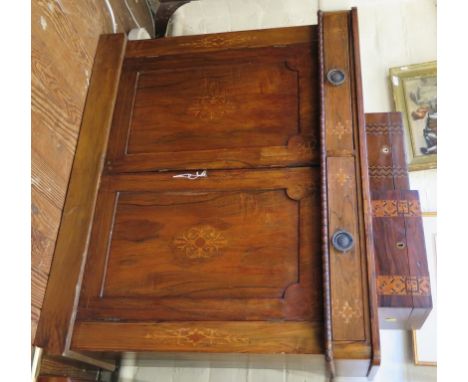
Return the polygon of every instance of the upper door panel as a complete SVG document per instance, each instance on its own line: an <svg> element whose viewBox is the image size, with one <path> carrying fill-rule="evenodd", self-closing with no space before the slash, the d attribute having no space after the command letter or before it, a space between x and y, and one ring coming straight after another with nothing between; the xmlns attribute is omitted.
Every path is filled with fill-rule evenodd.
<svg viewBox="0 0 468 382"><path fill-rule="evenodd" d="M188 53L171 56L131 58L125 60L115 109L107 159L107 171L111 173L180 169L237 168L310 165L318 162L318 125L319 113L316 42L311 38L306 43L276 46L253 49L246 48L229 50L214 53L188 49Z"/></svg>

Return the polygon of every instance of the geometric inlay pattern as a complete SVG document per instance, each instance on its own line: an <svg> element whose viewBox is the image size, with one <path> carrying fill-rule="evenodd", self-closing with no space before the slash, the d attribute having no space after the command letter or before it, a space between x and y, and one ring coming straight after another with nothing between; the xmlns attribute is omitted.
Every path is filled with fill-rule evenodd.
<svg viewBox="0 0 468 382"><path fill-rule="evenodd" d="M384 124L367 124L366 127L366 133L374 135L395 134L402 134L403 132L401 125L397 124L396 125Z"/></svg>
<svg viewBox="0 0 468 382"><path fill-rule="evenodd" d="M413 276L391 275L377 276L377 293L380 295L405 295L428 296L431 294L429 277L427 276L419 277Z"/></svg>
<svg viewBox="0 0 468 382"><path fill-rule="evenodd" d="M377 178L385 178L408 177L408 175L407 168L403 167L389 166L369 166L369 173L370 177Z"/></svg>
<svg viewBox="0 0 468 382"><path fill-rule="evenodd" d="M421 217L421 210L419 201L415 200L372 200L372 217L396 217L400 216L409 217Z"/></svg>

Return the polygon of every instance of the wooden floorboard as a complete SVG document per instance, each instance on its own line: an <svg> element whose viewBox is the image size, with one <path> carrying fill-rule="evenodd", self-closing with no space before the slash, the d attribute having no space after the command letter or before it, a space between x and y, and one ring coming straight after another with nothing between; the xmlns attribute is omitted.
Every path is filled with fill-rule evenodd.
<svg viewBox="0 0 468 382"><path fill-rule="evenodd" d="M31 340L34 338L50 267L77 140L99 35L106 33L113 33L112 21L105 3L100 0L32 0L31 27L32 49L31 55L32 89L32 227L32 294L31 317L32 325ZM122 0L110 0L117 23L116 32L127 32L136 25ZM141 26L152 32L151 18L144 0L128 0L127 2Z"/></svg>

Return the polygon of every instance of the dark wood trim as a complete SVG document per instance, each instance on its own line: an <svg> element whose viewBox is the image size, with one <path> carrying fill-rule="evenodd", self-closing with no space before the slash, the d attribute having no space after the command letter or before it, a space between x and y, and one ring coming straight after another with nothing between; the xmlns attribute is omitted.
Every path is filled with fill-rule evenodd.
<svg viewBox="0 0 468 382"><path fill-rule="evenodd" d="M323 30L323 13L319 10L318 15L319 51L320 105L320 132L321 158L320 162L321 166L321 199L322 251L323 283L324 317L324 329L325 357L331 378L335 376L335 367L333 357L333 342L332 333L331 310L330 272L329 255L328 250L329 244L328 239L329 235L328 230L328 211L327 188L327 162L326 143L325 120L325 98L324 81L325 77L324 70L324 53Z"/></svg>
<svg viewBox="0 0 468 382"><path fill-rule="evenodd" d="M34 345L42 347L50 354L63 355L69 348L80 290L90 231L108 138L126 44L126 36L122 34L101 36L98 44L75 157L73 165L50 274Z"/></svg>

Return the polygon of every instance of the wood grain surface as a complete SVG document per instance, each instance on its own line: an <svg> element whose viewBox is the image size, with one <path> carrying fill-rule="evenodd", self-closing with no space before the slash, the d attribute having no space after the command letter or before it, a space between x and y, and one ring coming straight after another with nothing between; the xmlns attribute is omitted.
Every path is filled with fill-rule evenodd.
<svg viewBox="0 0 468 382"><path fill-rule="evenodd" d="M335 12L322 14L324 59L323 120L325 126L324 149L326 172L326 190L328 230L325 242L329 244L330 277L328 287L331 293L331 304L332 344L333 358L330 363L330 371L338 376L367 376L379 362L379 343L376 299L372 295L375 281L375 277L372 271L374 263L371 217L370 212L370 192L366 158L367 152L364 119L356 10L350 12ZM344 230L352 235L354 245L344 252L336 249L331 242L332 236L340 230ZM327 75L330 71L340 69L344 74L344 83L335 84L328 80Z"/></svg>
<svg viewBox="0 0 468 382"><path fill-rule="evenodd" d="M366 132L368 144L369 178L371 186L374 235L374 245L376 253L376 281L379 306L380 327L390 329L417 329L421 327L432 308L430 292L430 284L419 197L417 191L409 191L409 180L404 148L402 118L401 113L376 113L366 114Z"/></svg>
<svg viewBox="0 0 468 382"><path fill-rule="evenodd" d="M188 46L176 56L167 55L165 48L179 44L183 37L171 40L172 44L161 44L159 40L152 40L152 54L158 56L130 57L131 46L127 52L111 135L106 170L110 173L178 169L268 167L310 165L318 165L318 110L316 42L313 38L297 41L293 38L299 28L288 28L280 46L275 42L276 30L264 42L272 45L252 49L247 43L215 51ZM233 39L237 33L219 34L220 39ZM256 38L259 31L251 31L242 38ZM207 41L219 35L206 35L202 41Z"/></svg>
<svg viewBox="0 0 468 382"><path fill-rule="evenodd" d="M252 353L262 354L281 353L304 354L319 354L323 353L322 328L322 323L298 322L283 323L267 322L196 322L160 323L107 323L83 322L76 325L72 346L76 350L105 351L150 351L187 352L194 351L204 353Z"/></svg>
<svg viewBox="0 0 468 382"><path fill-rule="evenodd" d="M80 321L93 319L118 321L133 320L248 320L295 319L321 321L321 269L318 242L318 187L317 170L309 167L265 170L209 170L207 178L194 181L172 177L178 173L150 173L107 176L103 181L98 203L78 315Z"/></svg>
<svg viewBox="0 0 468 382"><path fill-rule="evenodd" d="M127 38L122 34L101 36L93 68L93 74L84 112L79 142L76 152L58 237L36 337L35 345L47 348L49 353L59 355L68 350L69 337L73 322L82 274L82 265L85 261L88 243L89 227L93 217L98 185L100 180L117 90L118 82Z"/></svg>
<svg viewBox="0 0 468 382"><path fill-rule="evenodd" d="M107 9L102 1L92 0L75 1L65 0L58 2L35 0L31 1L31 35L32 39L31 54L32 130L32 292L31 319L32 323L31 340L34 339L45 290L72 164L83 110L99 35L112 32L112 23ZM117 19L117 32L128 32L135 25L122 1L110 0ZM145 5L143 1L128 0L129 4L141 26L145 26L150 33L153 29Z"/></svg>

